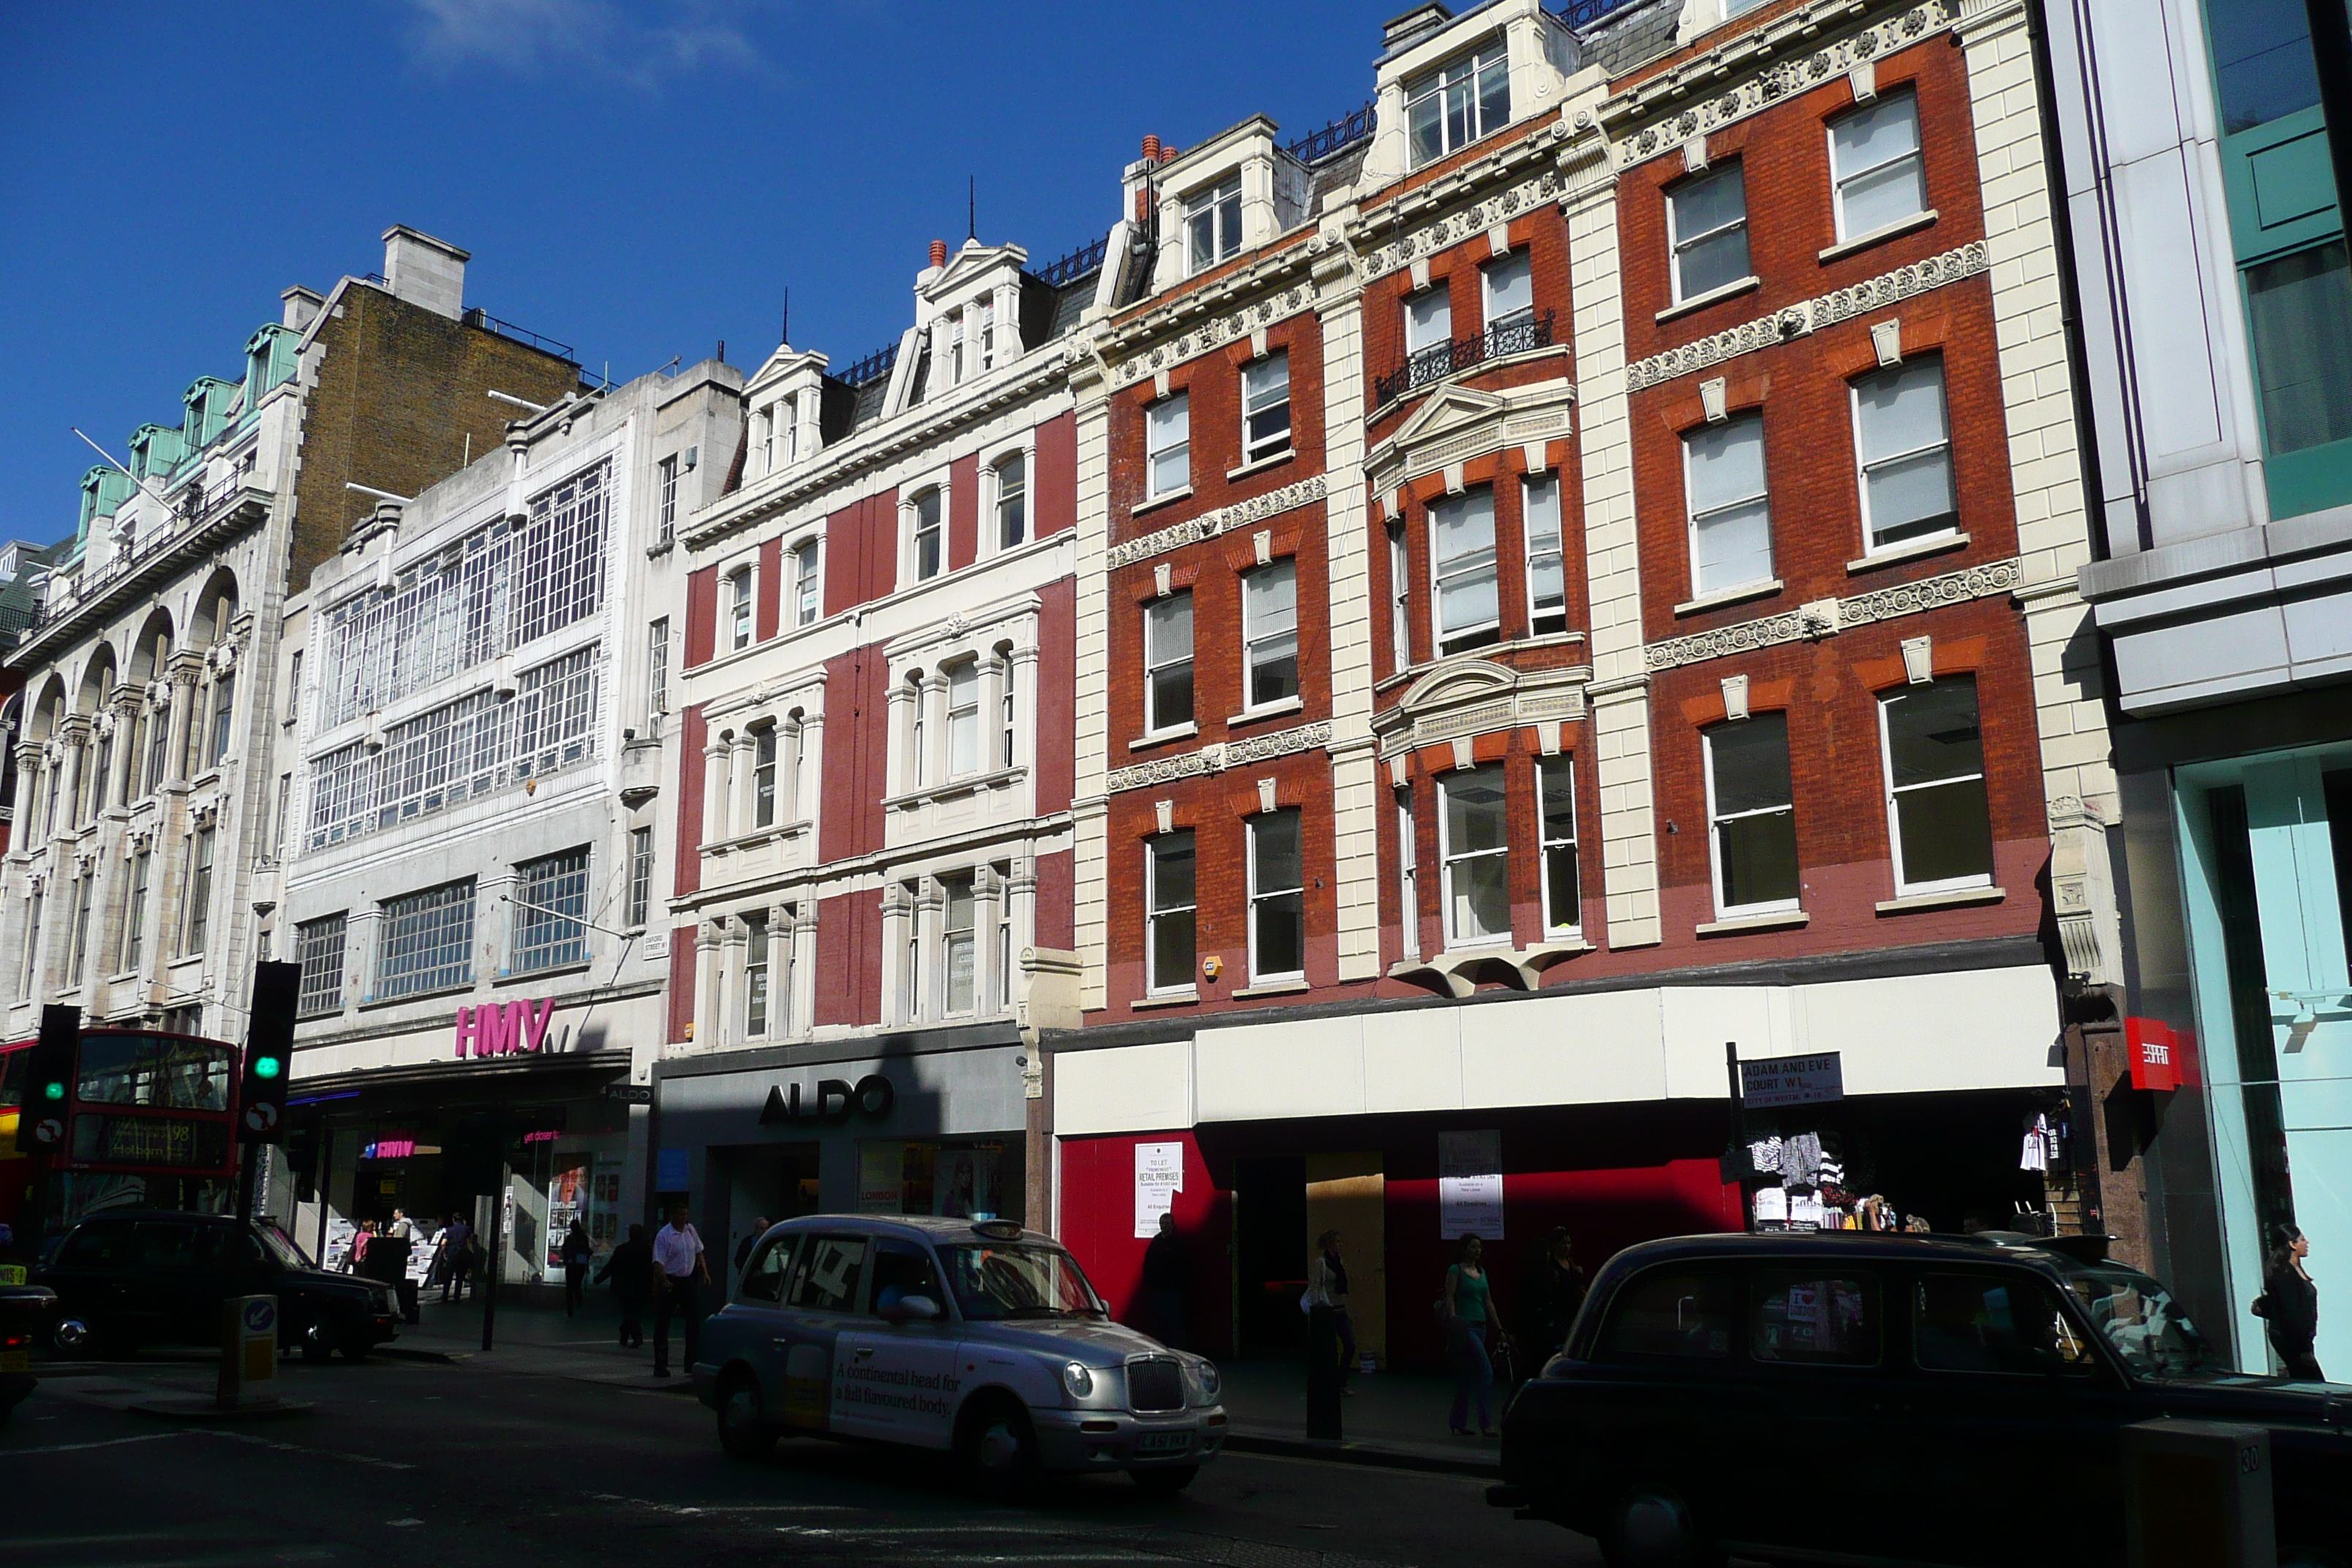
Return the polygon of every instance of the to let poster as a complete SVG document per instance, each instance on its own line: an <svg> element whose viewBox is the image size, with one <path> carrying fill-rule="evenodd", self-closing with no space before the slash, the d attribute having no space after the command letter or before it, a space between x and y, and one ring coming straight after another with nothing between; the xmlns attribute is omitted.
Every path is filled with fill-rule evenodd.
<svg viewBox="0 0 2352 1568"><path fill-rule="evenodd" d="M1139 1143L1135 1148L1135 1237L1149 1238L1158 1234L1160 1216L1172 1211L1174 1194L1183 1188L1182 1144L1179 1142Z"/></svg>
<svg viewBox="0 0 2352 1568"><path fill-rule="evenodd" d="M1439 1194L1442 1236L1450 1241L1473 1234L1489 1241L1504 1239L1504 1196L1499 1131L1474 1131L1439 1133Z"/></svg>

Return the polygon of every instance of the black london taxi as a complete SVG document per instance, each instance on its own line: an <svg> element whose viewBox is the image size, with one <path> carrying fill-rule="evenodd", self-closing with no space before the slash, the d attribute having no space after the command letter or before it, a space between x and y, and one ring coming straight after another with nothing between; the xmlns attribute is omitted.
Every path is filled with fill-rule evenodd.
<svg viewBox="0 0 2352 1568"><path fill-rule="evenodd" d="M2072 1240L1879 1236L1832 1232L1694 1237L1641 1244L1618 1254L1601 1271L1559 1355L1517 1394L1504 1418L1501 1484L1487 1500L1597 1538L1612 1563L1714 1565L1729 1554L1775 1563L2120 1565L2126 1552L2122 1428L2156 1416L2256 1424L2271 1431L2274 1507L2283 1568L2352 1565L2352 1388L2236 1373L2225 1367L2160 1282Z"/></svg>
<svg viewBox="0 0 2352 1568"><path fill-rule="evenodd" d="M33 1392L37 1383L31 1370L30 1352L57 1306L54 1292L29 1283L24 1265L0 1261L0 1423L5 1423L13 1408Z"/></svg>
<svg viewBox="0 0 2352 1568"><path fill-rule="evenodd" d="M59 1300L50 1331L51 1347L61 1354L133 1351L142 1345L218 1345L222 1301L237 1296L272 1294L278 1298L281 1347L299 1350L308 1360L323 1361L337 1350L356 1360L396 1335L397 1308L390 1285L318 1269L278 1227L227 1216L162 1211L116 1211L87 1218L70 1229L47 1260L34 1269L34 1282L52 1289Z"/></svg>
<svg viewBox="0 0 2352 1568"><path fill-rule="evenodd" d="M1009 1221L868 1215L803 1216L770 1227L748 1258L733 1301L703 1324L693 1375L697 1394L717 1412L721 1447L739 1458L767 1453L786 1432L948 1450L983 1483L1014 1487L1042 1472L1127 1472L1139 1487L1163 1493L1181 1489L1222 1447L1226 1423L1216 1367L1113 1321L1075 1258L1052 1238Z"/></svg>

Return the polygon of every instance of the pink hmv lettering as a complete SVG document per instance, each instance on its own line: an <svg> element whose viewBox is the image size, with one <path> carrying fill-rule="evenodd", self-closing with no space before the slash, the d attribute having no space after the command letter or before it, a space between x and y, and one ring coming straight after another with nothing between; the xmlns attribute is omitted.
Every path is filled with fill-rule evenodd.
<svg viewBox="0 0 2352 1568"><path fill-rule="evenodd" d="M538 1053L543 1049L556 1000L550 998L458 1006L456 1018L455 1056L484 1058L520 1053Z"/></svg>

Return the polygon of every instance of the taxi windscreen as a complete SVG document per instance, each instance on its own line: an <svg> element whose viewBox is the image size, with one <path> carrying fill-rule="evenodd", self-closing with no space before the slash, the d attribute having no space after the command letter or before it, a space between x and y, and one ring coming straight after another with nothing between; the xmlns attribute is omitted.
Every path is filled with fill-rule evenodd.
<svg viewBox="0 0 2352 1568"><path fill-rule="evenodd" d="M1030 1244L957 1244L940 1248L949 1285L966 1321L996 1321L1028 1318L1108 1317L1108 1313L1072 1257L1056 1248Z"/></svg>

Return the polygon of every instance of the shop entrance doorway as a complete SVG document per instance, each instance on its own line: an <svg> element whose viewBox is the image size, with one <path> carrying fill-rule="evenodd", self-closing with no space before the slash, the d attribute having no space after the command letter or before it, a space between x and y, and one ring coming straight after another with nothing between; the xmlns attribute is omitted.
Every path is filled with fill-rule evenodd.
<svg viewBox="0 0 2352 1568"><path fill-rule="evenodd" d="M819 1145L813 1142L744 1146L720 1151L725 1208L706 1212L702 1218L706 1246L711 1249L714 1276L722 1261L730 1261L742 1241L751 1235L755 1217L775 1222L819 1212ZM726 1237L723 1252L715 1231Z"/></svg>
<svg viewBox="0 0 2352 1568"><path fill-rule="evenodd" d="M1235 1340L1243 1358L1303 1355L1307 1319L1297 1304L1307 1283L1308 1234L1308 1161L1301 1155L1242 1159L1235 1163L1234 1209Z"/></svg>
<svg viewBox="0 0 2352 1568"><path fill-rule="evenodd" d="M1358 1355L1373 1357L1376 1367L1388 1365L1385 1247L1385 1178L1381 1152L1312 1154L1306 1158L1305 1237L1300 1256L1311 1258L1316 1239L1330 1229L1340 1232L1339 1255L1348 1276L1348 1310L1355 1331Z"/></svg>

